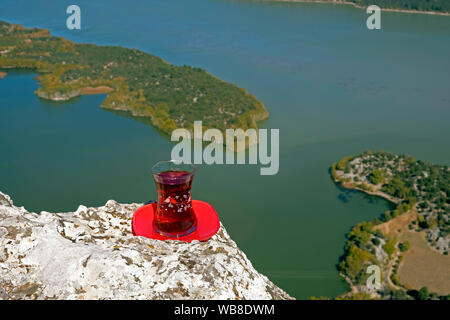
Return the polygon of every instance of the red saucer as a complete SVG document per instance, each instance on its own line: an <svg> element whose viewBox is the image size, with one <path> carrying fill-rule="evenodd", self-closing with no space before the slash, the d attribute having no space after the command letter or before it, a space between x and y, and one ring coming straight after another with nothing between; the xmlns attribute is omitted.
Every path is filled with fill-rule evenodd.
<svg viewBox="0 0 450 320"><path fill-rule="evenodd" d="M141 207L134 212L132 220L132 231L134 236L142 236L148 238L160 240L178 240L188 242L190 242L194 240L205 241L212 237L220 228L220 224L218 216L214 208L209 204L205 202L197 200L192 200L193 209L197 219L197 226L195 231L185 236L175 238L164 236L156 232L153 227L154 212L157 210L157 203L148 204Z"/></svg>

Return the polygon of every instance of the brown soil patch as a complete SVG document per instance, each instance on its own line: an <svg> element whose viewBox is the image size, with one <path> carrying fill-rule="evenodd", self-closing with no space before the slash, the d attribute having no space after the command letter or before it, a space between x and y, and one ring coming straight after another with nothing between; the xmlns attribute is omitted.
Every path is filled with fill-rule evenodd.
<svg viewBox="0 0 450 320"><path fill-rule="evenodd" d="M109 87L105 86L100 86L96 87L86 87L81 89L81 94L85 95L96 94L102 94L109 93L114 90L113 89Z"/></svg>
<svg viewBox="0 0 450 320"><path fill-rule="evenodd" d="M404 254L404 258L398 269L398 276L401 283L406 287L414 289L419 289L425 285L431 292L435 292L442 295L450 294L450 256L442 254L430 248L426 240L425 232L413 232L409 231L404 233L400 239L402 241L408 240L412 247Z"/></svg>
<svg viewBox="0 0 450 320"><path fill-rule="evenodd" d="M395 218L374 227L375 230L380 230L384 234L388 236L392 236L397 238L401 236L405 232L409 231L408 226L412 221L416 219L418 214L415 210L411 210L410 212L400 215Z"/></svg>
<svg viewBox="0 0 450 320"><path fill-rule="evenodd" d="M396 237L400 242L409 241L411 247L406 253L400 253L404 256L398 270L398 277L403 286L409 289L419 289L426 285L431 292L435 292L441 295L446 295L450 293L450 256L446 256L431 248L427 243L425 231L418 232L409 230L408 226L416 218L418 214L414 209L409 212L401 215L387 222L374 227L387 236Z"/></svg>

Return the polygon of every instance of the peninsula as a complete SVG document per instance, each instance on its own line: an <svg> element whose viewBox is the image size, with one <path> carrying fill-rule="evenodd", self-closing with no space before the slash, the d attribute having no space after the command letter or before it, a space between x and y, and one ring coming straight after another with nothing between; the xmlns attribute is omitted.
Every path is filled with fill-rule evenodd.
<svg viewBox="0 0 450 320"><path fill-rule="evenodd" d="M84 94L108 94L101 107L106 109L127 111L134 116L150 118L153 125L169 136L175 128L184 128L191 129L195 120L201 120L206 128L216 128L223 131L227 128L257 129L257 122L268 117L268 113L263 104L244 89L216 78L202 69L185 66L174 66L159 58L136 49L80 43L80 45L64 38L52 36L47 29L29 28L0 21L0 69L18 68L30 70L39 74L37 78L41 86L36 92L39 97L57 101L68 100Z"/></svg>
<svg viewBox="0 0 450 320"><path fill-rule="evenodd" d="M341 258L338 267L340 274L350 283L352 290L344 298L420 299L448 299L450 295L450 281L448 270L450 270L450 258L448 254L450 241L450 170L448 166L434 165L420 160L416 161L412 156L398 155L383 151L373 152L367 151L356 156L345 157L331 166L331 174L334 181L349 189L359 190L368 194L385 198L392 203L393 209L389 210L373 221L360 223L353 227L347 235L347 241L344 254ZM365 284L369 275L366 270L369 265L378 265L382 272L382 288L375 292L370 292Z"/></svg>

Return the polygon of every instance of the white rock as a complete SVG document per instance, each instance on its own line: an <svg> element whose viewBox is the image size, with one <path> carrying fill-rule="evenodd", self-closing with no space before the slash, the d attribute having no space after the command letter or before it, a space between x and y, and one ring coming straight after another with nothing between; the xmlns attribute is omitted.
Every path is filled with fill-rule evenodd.
<svg viewBox="0 0 450 320"><path fill-rule="evenodd" d="M216 235L206 242L195 241L189 244L177 241L161 241L132 236L130 227L132 214L141 205L137 204L120 204L110 199L105 206L97 208L88 208L81 206L73 213L32 213L14 206L9 196L0 192L0 299L292 299L289 295L255 270L250 262L227 233L223 226Z"/></svg>

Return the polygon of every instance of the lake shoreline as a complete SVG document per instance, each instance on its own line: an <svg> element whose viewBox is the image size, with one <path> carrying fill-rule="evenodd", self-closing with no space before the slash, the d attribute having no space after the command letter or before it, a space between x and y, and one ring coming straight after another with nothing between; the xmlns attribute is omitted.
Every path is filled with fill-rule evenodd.
<svg viewBox="0 0 450 320"><path fill-rule="evenodd" d="M347 1L324 0L273 0L271 1L278 2L288 2L311 3L321 3L332 4L347 5L351 5L356 8L363 9L367 8L366 7ZM391 12L405 13L420 14L436 15L445 16L450 16L450 13L448 12L426 11L416 10L397 9L391 8L381 8L382 11Z"/></svg>
<svg viewBox="0 0 450 320"><path fill-rule="evenodd" d="M17 52L7 49L0 53L0 68L12 68L34 70L41 86L34 93L41 98L54 101L66 101L82 95L93 94L108 94L101 107L107 109L130 111L132 115L151 118L152 124L170 136L176 128L190 128L195 120L201 118L207 128L217 128L223 132L229 127L233 129L242 128L257 128L257 122L267 119L269 114L263 103L245 89L219 79L200 68L170 65L164 60L147 52L115 46L105 46L94 44L76 43L65 38L52 36L48 29L25 28L21 25L0 21L0 47L15 46L22 49ZM57 50L65 53L64 59L57 55L51 54ZM29 46L26 51L18 45L25 41ZM41 61L43 56L48 56L49 60ZM187 77L192 80L186 82Z"/></svg>
<svg viewBox="0 0 450 320"><path fill-rule="evenodd" d="M86 3L82 12L100 13L91 28L79 31L66 30L63 19L56 19L63 11L52 5L38 15L25 3L1 3L1 16L28 27L47 28L59 36L86 43L123 46L153 53L178 66L185 64L208 69L213 75L248 89L266 105L271 117L258 126L280 129L280 172L274 177L261 177L257 165L200 165L194 184L196 197L212 203L232 234L248 253L250 259L276 283L297 298L308 299L311 295L335 297L350 289L336 271L337 258L342 255L346 232L357 222L371 219L392 208L387 201L338 188L331 180L327 171L331 164L343 156L367 149L386 149L413 154L422 159L450 165L450 150L440 147L449 144L450 130L445 122L450 112L446 107L448 75L442 68L447 59L449 19L424 15L386 14L381 18L391 22L381 33L367 33L365 11L337 5L215 1L188 3L177 1L155 5L151 1L137 8L120 2ZM85 95L63 103L38 98L33 92L39 88L35 73L4 69L8 74L0 83L1 95L0 124L6 135L1 135L3 151L0 187L30 210L74 211L79 203L101 207L110 197L123 203L142 202L154 199L156 192L148 172L149 164L168 158L174 145L162 131L152 125L149 117L134 117L130 113L98 108L107 95ZM285 204L287 219L279 219L281 201ZM110 24L112 18L122 18L120 27ZM82 29L90 24L82 18ZM266 237L267 230L273 230L272 237ZM318 229L323 236L317 238Z"/></svg>
<svg viewBox="0 0 450 320"><path fill-rule="evenodd" d="M446 180L448 168L436 166L415 160L412 156L396 155L388 152L378 151L374 153L367 151L358 155L345 157L331 167L331 176L334 182L349 190L357 190L370 195L382 197L397 207L388 211L373 220L361 222L352 227L348 235L344 253L338 266L339 274L349 283L351 290L339 297L348 298L383 299L393 295L400 295L406 298L410 290L418 290L426 286L433 289L433 295L447 295L448 282L437 283L429 275L431 271L429 265L422 266L422 274L416 276L415 260L434 259L440 268L448 268L449 261L442 257L448 255L448 244L449 238L441 234L440 228L444 228L437 218L438 214L442 214L440 206L428 203L433 197L433 189L425 188L421 178L432 177L439 189L442 184L439 175ZM368 287L364 268L370 265L377 265L385 276L380 288L374 290ZM405 271L400 276L400 265ZM409 260L402 263L404 256ZM406 172L407 176L401 176Z"/></svg>
<svg viewBox="0 0 450 320"><path fill-rule="evenodd" d="M35 94L41 98L53 101L67 101L80 96L85 95L104 94L108 94L115 90L110 87L101 85L93 87L91 86L84 87L80 89L75 89L64 93L58 92L49 92L41 88L35 91Z"/></svg>
<svg viewBox="0 0 450 320"><path fill-rule="evenodd" d="M332 176L333 181L344 189L349 190L358 191L368 195L382 198L386 200L393 205L397 205L399 202L399 200L379 190L375 191L365 190L359 187L355 184L350 182L346 182L339 178L339 176ZM355 284L349 276L342 272L339 272L340 277L341 277L347 282L350 287L349 291L342 294L337 297L344 298L351 298L356 295L363 295L368 293L364 288L360 285ZM384 272L388 274L387 280L389 285L394 288L399 289L399 287L393 284L390 277L394 263L398 257L398 249L394 258L389 259L388 267L384 268ZM379 298L380 297L373 293L369 293L370 296L365 296L365 299ZM406 214L410 214L413 210L409 210ZM387 224L388 222L378 225L381 226Z"/></svg>

